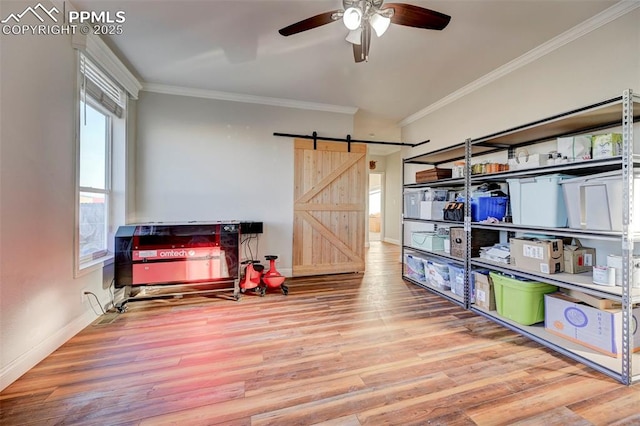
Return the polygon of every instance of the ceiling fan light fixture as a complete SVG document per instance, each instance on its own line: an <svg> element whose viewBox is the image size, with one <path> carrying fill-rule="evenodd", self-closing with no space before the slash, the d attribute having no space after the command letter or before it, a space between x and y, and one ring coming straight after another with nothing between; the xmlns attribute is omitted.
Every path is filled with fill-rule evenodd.
<svg viewBox="0 0 640 426"><path fill-rule="evenodd" d="M377 36L380 37L384 34L389 27L392 19L383 16L377 13L374 13L369 20L369 21Z"/></svg>
<svg viewBox="0 0 640 426"><path fill-rule="evenodd" d="M343 20L346 27L350 30L355 30L360 27L362 19L362 12L359 8L355 7L349 7L344 11Z"/></svg>
<svg viewBox="0 0 640 426"><path fill-rule="evenodd" d="M346 38L346 39L349 43L357 45L361 45L361 42L362 28L358 28L350 31Z"/></svg>

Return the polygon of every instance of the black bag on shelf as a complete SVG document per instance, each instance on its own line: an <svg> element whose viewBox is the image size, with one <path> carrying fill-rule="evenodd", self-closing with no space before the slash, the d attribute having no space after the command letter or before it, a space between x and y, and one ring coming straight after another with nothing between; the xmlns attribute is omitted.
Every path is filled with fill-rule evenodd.
<svg viewBox="0 0 640 426"><path fill-rule="evenodd" d="M464 222L464 202L448 202L443 210L443 219L449 221Z"/></svg>

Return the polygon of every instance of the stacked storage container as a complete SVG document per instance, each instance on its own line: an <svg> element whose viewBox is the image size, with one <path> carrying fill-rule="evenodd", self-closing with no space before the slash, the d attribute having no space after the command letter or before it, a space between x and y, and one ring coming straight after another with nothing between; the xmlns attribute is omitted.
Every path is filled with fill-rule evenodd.
<svg viewBox="0 0 640 426"><path fill-rule="evenodd" d="M613 171L589 176L570 179L562 182L563 193L568 215L568 224L570 228L582 229L622 231L622 219L623 185L621 171ZM640 174L636 169L634 177L634 211L640 211Z"/></svg>
<svg viewBox="0 0 640 426"><path fill-rule="evenodd" d="M567 216L561 183L566 179L572 178L572 176L554 174L530 178L508 179L512 220L514 224L523 225L549 227L567 227Z"/></svg>
<svg viewBox="0 0 640 426"><path fill-rule="evenodd" d="M544 304L544 295L550 293L557 291L557 287L543 283L493 272L491 272L490 276L494 285L496 305L498 314L504 317L524 325L530 325L544 321L545 317Z"/></svg>

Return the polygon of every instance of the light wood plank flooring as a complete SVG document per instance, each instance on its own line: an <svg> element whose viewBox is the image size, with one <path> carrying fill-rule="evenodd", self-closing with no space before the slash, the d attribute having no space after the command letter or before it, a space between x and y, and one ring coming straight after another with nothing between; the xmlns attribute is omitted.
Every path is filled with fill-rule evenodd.
<svg viewBox="0 0 640 426"><path fill-rule="evenodd" d="M263 297L246 295L238 302L219 296L197 296L134 302L110 324L97 320L0 394L0 424L5 425L215 425L563 425L640 425L640 386L627 387L587 367L552 352L531 341L402 280L399 247L374 242L367 254L367 273L290 280L288 297L276 291Z"/></svg>

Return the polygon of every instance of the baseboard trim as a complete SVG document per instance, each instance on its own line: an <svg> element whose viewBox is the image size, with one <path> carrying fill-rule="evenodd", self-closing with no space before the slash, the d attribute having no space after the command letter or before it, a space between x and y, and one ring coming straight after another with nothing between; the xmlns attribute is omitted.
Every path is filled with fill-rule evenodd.
<svg viewBox="0 0 640 426"><path fill-rule="evenodd" d="M30 350L11 362L0 370L0 392L7 387L52 353L70 339L93 322L99 316L91 311L87 311L81 316L77 318Z"/></svg>
<svg viewBox="0 0 640 426"><path fill-rule="evenodd" d="M401 242L399 240L388 238L385 237L383 240L385 243L388 243L396 245L401 245Z"/></svg>

